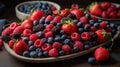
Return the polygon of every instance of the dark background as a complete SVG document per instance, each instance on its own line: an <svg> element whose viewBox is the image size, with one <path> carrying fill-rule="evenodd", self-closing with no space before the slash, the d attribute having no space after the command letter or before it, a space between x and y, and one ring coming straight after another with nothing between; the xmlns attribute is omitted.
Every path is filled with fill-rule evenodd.
<svg viewBox="0 0 120 67"><path fill-rule="evenodd" d="M120 49L119 49L120 44L118 41L116 44L117 47L114 47L114 49L111 53L111 57L108 61L101 63L100 63L96 65L90 65L87 61L88 57L93 56L93 53L89 54L83 56L68 60L64 61L49 63L36 64L23 62L19 61L15 59L7 53L7 51L3 48L2 52L1 50L0 53L0 67L120 67L120 62L119 62L120 57L117 56L120 56ZM2 2L6 5L6 9L0 17L0 18L9 19L11 21L20 21L16 18L15 13L15 6L20 3L24 1L28 1L26 0L0 0ZM76 3L80 5L80 7L84 8L88 6L91 3L95 1L99 2L100 1L109 1L113 2L118 3L120 4L120 0L48 0L51 1L58 3L62 8L70 8L70 7L72 3ZM120 21L116 21L119 22L120 22Z"/></svg>

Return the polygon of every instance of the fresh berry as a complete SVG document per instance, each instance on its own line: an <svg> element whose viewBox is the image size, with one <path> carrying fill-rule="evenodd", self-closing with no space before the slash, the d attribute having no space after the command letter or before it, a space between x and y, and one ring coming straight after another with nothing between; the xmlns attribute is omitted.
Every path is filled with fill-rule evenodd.
<svg viewBox="0 0 120 67"><path fill-rule="evenodd" d="M3 44L3 40L1 38L0 40L0 49L2 49Z"/></svg>
<svg viewBox="0 0 120 67"><path fill-rule="evenodd" d="M37 58L38 56L37 52L35 51L31 51L30 53L30 57L33 58Z"/></svg>
<svg viewBox="0 0 120 67"><path fill-rule="evenodd" d="M103 11L101 17L104 18L108 18L108 15L106 11Z"/></svg>
<svg viewBox="0 0 120 67"><path fill-rule="evenodd" d="M50 44L46 43L42 46L42 50L44 51L48 51L52 48Z"/></svg>
<svg viewBox="0 0 120 67"><path fill-rule="evenodd" d="M35 45L34 47L33 45L29 47L29 51L35 51L36 47L35 49Z"/></svg>
<svg viewBox="0 0 120 67"><path fill-rule="evenodd" d="M71 34L71 40L74 41L79 41L80 39L80 35L76 32L75 32Z"/></svg>
<svg viewBox="0 0 120 67"><path fill-rule="evenodd" d="M62 49L60 52L59 50L59 56L61 56L65 55L65 53Z"/></svg>
<svg viewBox="0 0 120 67"><path fill-rule="evenodd" d="M54 18L50 15L48 15L45 20L52 21L53 19Z"/></svg>
<svg viewBox="0 0 120 67"><path fill-rule="evenodd" d="M46 38L53 37L53 33L50 31L46 33L45 33L44 37Z"/></svg>
<svg viewBox="0 0 120 67"><path fill-rule="evenodd" d="M13 30L19 25L15 22L14 22L10 24L9 28Z"/></svg>
<svg viewBox="0 0 120 67"><path fill-rule="evenodd" d="M24 51L23 54L24 57L30 57L30 52L28 51Z"/></svg>
<svg viewBox="0 0 120 67"><path fill-rule="evenodd" d="M93 57L89 57L88 59L88 63L92 64L96 64L96 59Z"/></svg>
<svg viewBox="0 0 120 67"><path fill-rule="evenodd" d="M31 29L33 26L33 19L32 21L29 17L28 19L24 20L21 25L23 28L27 29Z"/></svg>
<svg viewBox="0 0 120 67"><path fill-rule="evenodd" d="M109 51L106 49L102 47L98 48L97 48L94 53L95 59L98 61L104 61L109 59L110 55Z"/></svg>
<svg viewBox="0 0 120 67"><path fill-rule="evenodd" d="M29 38L30 40L34 42L39 38L37 34L31 34Z"/></svg>
<svg viewBox="0 0 120 67"><path fill-rule="evenodd" d="M33 32L29 29L25 29L23 32L22 36L27 37L29 37L32 33Z"/></svg>
<svg viewBox="0 0 120 67"><path fill-rule="evenodd" d="M36 20L34 20L33 23L34 26L38 25L40 23Z"/></svg>
<svg viewBox="0 0 120 67"><path fill-rule="evenodd" d="M77 4L72 4L71 7L71 9L78 9L79 7L79 5Z"/></svg>
<svg viewBox="0 0 120 67"><path fill-rule="evenodd" d="M54 17L53 21L56 23L59 23L62 18L60 17L62 16L58 16Z"/></svg>
<svg viewBox="0 0 120 67"><path fill-rule="evenodd" d="M83 32L81 35L82 40L83 40L87 41L90 40L91 36L90 36L89 32Z"/></svg>
<svg viewBox="0 0 120 67"><path fill-rule="evenodd" d="M28 46L30 46L34 45L33 41L28 41Z"/></svg>
<svg viewBox="0 0 120 67"><path fill-rule="evenodd" d="M8 45L9 45L10 48L13 48L14 44L14 40L10 40Z"/></svg>
<svg viewBox="0 0 120 67"><path fill-rule="evenodd" d="M14 31L12 29L8 27L8 29L7 27L4 31L3 29L1 36L2 34L2 36L9 35Z"/></svg>
<svg viewBox="0 0 120 67"><path fill-rule="evenodd" d="M75 41L73 46L76 47L77 47L78 51L82 51L83 49L83 43L79 41Z"/></svg>
<svg viewBox="0 0 120 67"><path fill-rule="evenodd" d="M104 29L106 28L107 24L105 21L103 21L100 23L100 27Z"/></svg>
<svg viewBox="0 0 120 67"><path fill-rule="evenodd" d="M54 42L52 45L52 47L58 49L56 50L60 50L62 48L62 44L58 42Z"/></svg>
<svg viewBox="0 0 120 67"><path fill-rule="evenodd" d="M80 34L84 32L84 28L78 28L78 33Z"/></svg>
<svg viewBox="0 0 120 67"><path fill-rule="evenodd" d="M64 9L60 11L60 16L65 17L67 17L70 13L71 12L67 9Z"/></svg>
<svg viewBox="0 0 120 67"><path fill-rule="evenodd" d="M49 56L53 57L57 57L58 55L58 50L55 48L51 49L48 53L49 53Z"/></svg>
<svg viewBox="0 0 120 67"><path fill-rule="evenodd" d="M79 21L83 23L84 24L88 24L88 20L90 20L86 17L84 16L82 17L81 17Z"/></svg>
<svg viewBox="0 0 120 67"><path fill-rule="evenodd" d="M37 39L34 44L35 47L37 48L41 48L44 44L44 42L42 40L38 39Z"/></svg>
<svg viewBox="0 0 120 67"><path fill-rule="evenodd" d="M70 54L71 52L71 47L68 45L66 44L62 46L62 50L65 51L65 54Z"/></svg>
<svg viewBox="0 0 120 67"><path fill-rule="evenodd" d="M52 43L54 42L54 38L53 37L49 37L47 41L47 43L53 44Z"/></svg>
<svg viewBox="0 0 120 67"><path fill-rule="evenodd" d="M44 37L44 33L41 31L40 31L37 33L39 38L40 38Z"/></svg>
<svg viewBox="0 0 120 67"><path fill-rule="evenodd" d="M100 5L104 11L105 10L107 9L111 6L111 2L101 2Z"/></svg>
<svg viewBox="0 0 120 67"><path fill-rule="evenodd" d="M18 26L14 29L13 33L17 33L22 34L24 30L24 27L22 26Z"/></svg>

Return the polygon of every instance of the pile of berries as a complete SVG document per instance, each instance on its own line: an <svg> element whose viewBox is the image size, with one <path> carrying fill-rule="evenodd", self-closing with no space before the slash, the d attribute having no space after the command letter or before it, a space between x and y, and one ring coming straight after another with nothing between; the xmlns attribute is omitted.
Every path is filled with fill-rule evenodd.
<svg viewBox="0 0 120 67"><path fill-rule="evenodd" d="M102 3L98 3L92 4L89 10L90 12L90 14L100 17L107 19L120 19L120 6L117 5L113 3L109 2L100 2Z"/></svg>
<svg viewBox="0 0 120 67"><path fill-rule="evenodd" d="M42 12L46 13L46 15L52 14L52 11L56 10L56 7L46 2L45 3L39 2L34 2L36 3L31 3L20 5L18 8L19 11L24 13L27 14L31 14L32 12L33 11L38 9L39 10L44 11Z"/></svg>

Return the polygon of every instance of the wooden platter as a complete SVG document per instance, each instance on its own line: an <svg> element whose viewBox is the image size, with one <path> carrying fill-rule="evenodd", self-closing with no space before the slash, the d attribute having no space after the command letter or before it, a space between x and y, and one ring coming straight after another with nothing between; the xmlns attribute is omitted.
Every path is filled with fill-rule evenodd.
<svg viewBox="0 0 120 67"><path fill-rule="evenodd" d="M42 58L30 58L22 56L17 54L10 48L9 47L7 43L4 43L4 46L8 53L14 57L16 59L20 60L21 61L35 63L41 63L54 62L59 61L66 60L77 57L84 55L93 51L97 48L103 46L108 45L109 44L119 36L120 32L120 31L117 31L116 35L110 40L104 43L98 45L86 50L80 51L80 52L67 55L56 57Z"/></svg>

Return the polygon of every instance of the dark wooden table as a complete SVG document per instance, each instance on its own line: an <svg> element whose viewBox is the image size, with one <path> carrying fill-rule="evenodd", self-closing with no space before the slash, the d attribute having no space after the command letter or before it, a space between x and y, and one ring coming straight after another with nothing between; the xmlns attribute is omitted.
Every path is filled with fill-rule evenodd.
<svg viewBox="0 0 120 67"><path fill-rule="evenodd" d="M116 43L117 47L114 47L114 49L111 53L111 58L106 62L95 65L90 65L87 61L88 57L93 56L93 53L88 54L83 56L68 60L64 61L49 63L38 63L40 64L30 63L22 62L17 60L10 55L8 53L5 49L3 46L3 48L0 52L0 67L39 67L37 66L42 67L120 67L120 62L119 62L120 60L118 60L119 57L115 57L116 56L119 54L120 57L120 54L120 42L118 42ZM20 21L16 18L15 13L15 6L19 3L24 1L26 0L3 0L5 1L1 1L6 5L6 10L2 16L0 16L0 18L8 19L12 22L13 21L18 21L16 22ZM82 8L87 6L89 4L95 0L50 0L49 1L57 2L56 3L60 4L62 8L68 7L69 8L71 7L69 6L73 3L76 3L80 5L81 8L82 6ZM116 3L120 3L120 0L108 0ZM118 23L120 22L120 21L114 21ZM101 0L96 0L97 1L103 1Z"/></svg>

